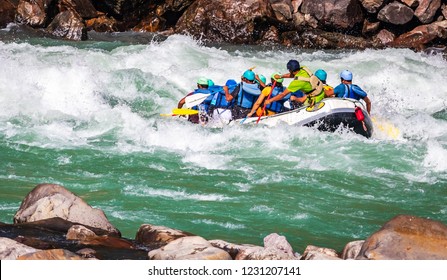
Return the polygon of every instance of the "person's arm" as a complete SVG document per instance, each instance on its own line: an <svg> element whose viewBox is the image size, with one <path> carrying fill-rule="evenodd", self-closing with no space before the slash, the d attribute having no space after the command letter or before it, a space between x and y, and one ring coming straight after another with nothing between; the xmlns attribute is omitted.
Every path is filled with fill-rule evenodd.
<svg viewBox="0 0 447 280"><path fill-rule="evenodd" d="M294 102L303 103L306 101L307 97L305 94L303 97L299 97L293 96L290 97L290 101Z"/></svg>
<svg viewBox="0 0 447 280"><path fill-rule="evenodd" d="M179 109L182 108L185 103L185 100L186 96L182 98L178 103L178 107Z"/></svg>
<svg viewBox="0 0 447 280"><path fill-rule="evenodd" d="M249 117L253 116L264 100L266 96L263 94L261 94L258 98L257 100L253 106L251 110L247 115L247 117Z"/></svg>
<svg viewBox="0 0 447 280"><path fill-rule="evenodd" d="M324 87L324 91L325 97L333 97L334 95L334 88L329 86L325 86L327 87Z"/></svg>
<svg viewBox="0 0 447 280"><path fill-rule="evenodd" d="M362 99L365 101L368 114L371 114L371 103L370 99L366 96Z"/></svg>
<svg viewBox="0 0 447 280"><path fill-rule="evenodd" d="M291 73L287 73L285 74L277 75L276 74L274 78L276 79L285 78L294 78L294 77Z"/></svg>
<svg viewBox="0 0 447 280"><path fill-rule="evenodd" d="M286 89L281 93L272 98L266 100L264 104L267 105L271 104L273 102L280 100L288 94L290 93L290 90L288 89Z"/></svg>
<svg viewBox="0 0 447 280"><path fill-rule="evenodd" d="M262 89L265 88L266 85L265 84L259 77L257 73L255 76L256 81L258 82Z"/></svg>

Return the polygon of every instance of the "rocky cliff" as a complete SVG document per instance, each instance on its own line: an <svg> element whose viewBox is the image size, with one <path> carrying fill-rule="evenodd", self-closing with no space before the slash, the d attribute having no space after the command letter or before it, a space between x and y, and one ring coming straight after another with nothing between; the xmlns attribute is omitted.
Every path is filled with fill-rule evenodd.
<svg viewBox="0 0 447 280"><path fill-rule="evenodd" d="M358 49L371 48L401 47L419 50L431 47L445 48L447 41L447 0L253 0L240 1L230 0L106 0L102 1L80 0L0 0L0 26L3 27L12 22L43 30L53 36L73 40L88 40L88 31L107 32L133 31L138 32L155 32L167 35L179 33L187 34L207 42L220 43L295 46L302 48L318 48L327 49L350 48Z"/></svg>

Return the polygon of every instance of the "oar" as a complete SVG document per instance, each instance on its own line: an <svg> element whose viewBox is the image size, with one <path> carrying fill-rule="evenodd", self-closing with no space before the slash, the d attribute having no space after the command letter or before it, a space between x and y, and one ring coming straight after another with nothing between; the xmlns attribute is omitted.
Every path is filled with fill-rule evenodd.
<svg viewBox="0 0 447 280"><path fill-rule="evenodd" d="M274 80L274 81L269 94L267 98L267 100L270 99L272 93L274 88L276 85L276 80ZM257 125L260 120L261 116L263 116L266 108L266 105L264 104L262 111L256 122Z"/></svg>
<svg viewBox="0 0 447 280"><path fill-rule="evenodd" d="M212 94L201 93L197 93L186 97L185 100L185 104L184 104L186 108L190 108L200 104L207 98Z"/></svg>
<svg viewBox="0 0 447 280"><path fill-rule="evenodd" d="M186 115L191 115L198 114L199 111L198 110L188 109L183 109L175 108L177 109L173 109L171 114L160 114L160 116L169 116Z"/></svg>

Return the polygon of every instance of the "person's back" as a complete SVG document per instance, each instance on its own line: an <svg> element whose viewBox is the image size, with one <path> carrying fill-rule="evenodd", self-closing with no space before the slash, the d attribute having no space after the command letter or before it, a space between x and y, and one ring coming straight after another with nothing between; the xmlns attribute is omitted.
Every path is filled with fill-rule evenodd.
<svg viewBox="0 0 447 280"><path fill-rule="evenodd" d="M211 115L213 120L219 123L228 123L232 119L231 108L234 104L234 100L227 101L226 94L233 91L237 87L237 83L234 79L229 79L224 86L214 86L208 89L213 93L211 103L210 101L209 115Z"/></svg>
<svg viewBox="0 0 447 280"><path fill-rule="evenodd" d="M340 75L341 83L337 86L334 89L334 94L336 97L343 98L349 98L358 100L362 99L365 101L368 113L370 114L371 106L371 102L367 95L367 93L357 85L352 84L352 82L353 76L351 72L347 70L343 70Z"/></svg>
<svg viewBox="0 0 447 280"><path fill-rule="evenodd" d="M235 103L232 109L232 113L233 119L243 118L249 113L253 105L257 99L261 92L258 85L255 81L255 76L254 71L248 70L243 73L241 78L241 82L237 86L231 94L235 100Z"/></svg>

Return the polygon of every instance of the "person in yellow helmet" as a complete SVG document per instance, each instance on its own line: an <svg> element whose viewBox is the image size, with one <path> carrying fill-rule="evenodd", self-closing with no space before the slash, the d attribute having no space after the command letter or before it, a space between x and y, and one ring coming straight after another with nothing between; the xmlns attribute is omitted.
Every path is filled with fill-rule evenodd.
<svg viewBox="0 0 447 280"><path fill-rule="evenodd" d="M251 110L247 115L247 117L251 117L256 114L257 116L266 115L272 115L284 111L284 102L288 100L287 96L281 100L273 102L267 106L263 112L263 101L269 97L273 97L277 95L285 90L285 88L282 83L284 79L280 78L276 78L274 77L280 75L280 73L274 73L271 77L271 83L269 84L263 89L261 94L253 106ZM273 89L273 84L275 85Z"/></svg>

